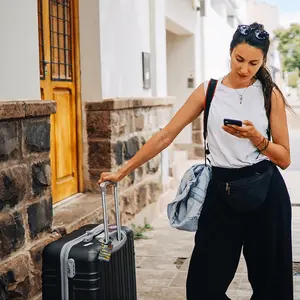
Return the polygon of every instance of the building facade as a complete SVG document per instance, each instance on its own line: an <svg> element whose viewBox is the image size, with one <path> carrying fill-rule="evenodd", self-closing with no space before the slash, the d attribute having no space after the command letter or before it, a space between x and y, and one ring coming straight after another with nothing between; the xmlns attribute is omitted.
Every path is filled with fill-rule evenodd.
<svg viewBox="0 0 300 300"><path fill-rule="evenodd" d="M282 68L282 64L280 54L278 50L278 42L274 38L275 36L274 31L280 27L280 16L278 6L274 5L264 2L260 2L253 0L247 0L247 17L248 23L256 22L264 24L266 30L270 33L270 37L271 41L267 63L267 66L270 71L271 75L273 79L277 84L280 88L284 88L284 84Z"/></svg>
<svg viewBox="0 0 300 300"><path fill-rule="evenodd" d="M151 136L160 130L183 104L195 88L203 81L212 77L219 78L229 72L229 44L236 26L245 20L245 2L213 0L35 0L20 1L0 1L0 38L3 45L0 49L0 169L0 259L0 299L39 300L41 288L41 259L43 248L50 242L87 223L100 222L102 213L97 182L100 172L116 170L134 155ZM120 183L120 205L122 212L121 220L126 225L139 216L146 216L163 211L167 203L159 203L160 196L167 189L170 172L176 153L186 153L185 157L196 158L203 154L201 118L198 118L179 135L169 149L132 173ZM113 203L109 196L109 219L114 222Z"/></svg>

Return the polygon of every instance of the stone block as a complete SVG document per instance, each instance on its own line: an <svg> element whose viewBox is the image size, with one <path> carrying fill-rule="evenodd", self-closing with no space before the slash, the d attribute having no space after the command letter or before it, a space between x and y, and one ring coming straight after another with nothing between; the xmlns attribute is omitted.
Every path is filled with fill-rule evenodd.
<svg viewBox="0 0 300 300"><path fill-rule="evenodd" d="M24 139L25 145L26 147L29 152L46 152L50 151L50 125L47 118L44 118L37 121L28 120L25 124L24 129Z"/></svg>
<svg viewBox="0 0 300 300"><path fill-rule="evenodd" d="M52 207L52 200L51 198L47 200L43 200L37 203L32 204L27 208L28 220L29 228L30 232L30 236L33 240L39 233L46 231L47 231L51 228L53 216Z"/></svg>
<svg viewBox="0 0 300 300"><path fill-rule="evenodd" d="M192 135L192 139L193 143L197 144L201 144L202 142L202 132L200 131L195 131L197 132L193 132Z"/></svg>
<svg viewBox="0 0 300 300"><path fill-rule="evenodd" d="M192 130L194 130L198 131L202 129L202 121L200 117L196 118L192 123Z"/></svg>
<svg viewBox="0 0 300 300"><path fill-rule="evenodd" d="M136 112L135 117L135 130L138 131L142 131L144 128L144 120L145 122L144 118L145 119L143 114L137 114Z"/></svg>
<svg viewBox="0 0 300 300"><path fill-rule="evenodd" d="M29 260L28 256L21 254L8 262L0 266L0 300L31 300L29 296L30 291L31 287L30 278L29 273L30 275L30 267Z"/></svg>
<svg viewBox="0 0 300 300"><path fill-rule="evenodd" d="M35 196L37 196L41 195L43 191L47 190L47 189L51 184L51 172L50 161L48 160L46 161L40 162L32 165L32 189Z"/></svg>
<svg viewBox="0 0 300 300"><path fill-rule="evenodd" d="M32 263L33 263L33 268L31 273L32 275L32 286L30 292L30 294L32 297L37 294L41 290L42 286L42 254L45 247L52 242L60 238L61 237L59 234L55 233L43 240L39 241L39 243L33 246L29 251Z"/></svg>
<svg viewBox="0 0 300 300"><path fill-rule="evenodd" d="M150 202L153 203L151 202L156 202L162 193L162 186L160 182L151 182L149 185L149 190L150 200L151 198Z"/></svg>
<svg viewBox="0 0 300 300"><path fill-rule="evenodd" d="M38 100L34 101L30 100L32 101L26 101L24 102L26 117L46 116L57 113L56 112L56 102L54 101L48 101L42 100L44 101Z"/></svg>
<svg viewBox="0 0 300 300"><path fill-rule="evenodd" d="M23 246L25 239L25 234L24 223L21 215L18 211L13 213L8 213L0 215L0 258L2 259L16 250Z"/></svg>
<svg viewBox="0 0 300 300"><path fill-rule="evenodd" d="M130 185L133 185L135 181L136 175L135 176L136 171L135 170L133 171L130 173L129 173L127 177L128 177L130 181Z"/></svg>
<svg viewBox="0 0 300 300"><path fill-rule="evenodd" d="M111 167L111 144L110 140L103 140L105 141L97 142L89 142L88 157L88 161L90 168L96 169L105 168L110 169Z"/></svg>
<svg viewBox="0 0 300 300"><path fill-rule="evenodd" d="M0 211L6 208L11 208L13 207L23 200L25 196L29 189L29 179L28 172L29 174L28 167L24 164L20 165L17 165L11 168L4 170L0 173Z"/></svg>
<svg viewBox="0 0 300 300"><path fill-rule="evenodd" d="M145 171L144 173L144 166L142 166L136 169L137 179L141 179L144 175Z"/></svg>
<svg viewBox="0 0 300 300"><path fill-rule="evenodd" d="M136 153L139 149L139 140L137 136L131 138L124 143L124 154L125 160L128 160L132 158Z"/></svg>
<svg viewBox="0 0 300 300"><path fill-rule="evenodd" d="M25 116L25 106L23 102L19 101L1 101L0 104L0 120L9 119L24 118Z"/></svg>
<svg viewBox="0 0 300 300"><path fill-rule="evenodd" d="M148 192L148 188L147 185L142 185L138 188L137 197L137 203L138 211L142 210L146 205L150 203L150 196Z"/></svg>
<svg viewBox="0 0 300 300"><path fill-rule="evenodd" d="M133 191L129 193L126 193L126 195L121 195L120 198L120 209L122 213L121 214L121 222L122 224L126 224L127 222L133 218L138 211L138 207L136 199L136 197Z"/></svg>
<svg viewBox="0 0 300 300"><path fill-rule="evenodd" d="M112 136L119 137L125 134L126 132L126 127L128 127L128 121L129 111L114 111L112 112L111 113L111 124Z"/></svg>
<svg viewBox="0 0 300 300"><path fill-rule="evenodd" d="M9 122L0 122L0 162L9 160L10 159L15 159L20 157L20 149L18 135L18 122L16 121L11 121Z"/></svg>
<svg viewBox="0 0 300 300"><path fill-rule="evenodd" d="M155 157L154 158L147 162L146 167L146 172L149 174L154 174L158 171L160 164L160 155L159 155Z"/></svg>
<svg viewBox="0 0 300 300"><path fill-rule="evenodd" d="M118 165L122 165L123 163L123 147L124 147L122 142L119 141L113 145L113 150L117 166Z"/></svg>
<svg viewBox="0 0 300 300"><path fill-rule="evenodd" d="M135 119L134 112L133 110L129 110L129 112L126 122L127 120L126 124L127 122L127 128L128 128L130 133L134 133L135 131Z"/></svg>
<svg viewBox="0 0 300 300"><path fill-rule="evenodd" d="M87 133L89 138L110 138L111 134L111 122L110 111L99 111L93 112L95 111L89 111L91 112L87 112Z"/></svg>
<svg viewBox="0 0 300 300"><path fill-rule="evenodd" d="M204 148L202 145L194 148L194 153L196 158L204 157Z"/></svg>
<svg viewBox="0 0 300 300"><path fill-rule="evenodd" d="M146 142L146 139L142 136L143 137L140 137L141 148Z"/></svg>

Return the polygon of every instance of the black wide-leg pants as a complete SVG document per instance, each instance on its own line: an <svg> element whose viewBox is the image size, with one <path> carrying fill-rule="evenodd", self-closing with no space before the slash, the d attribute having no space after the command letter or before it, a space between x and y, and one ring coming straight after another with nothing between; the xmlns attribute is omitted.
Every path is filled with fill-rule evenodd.
<svg viewBox="0 0 300 300"><path fill-rule="evenodd" d="M253 290L252 300L293 300L292 248L291 235L291 205L289 195L283 179L276 166L269 188L267 198L255 211L244 213L237 213L219 196L216 186L216 180L223 179L232 180L249 176L256 171L256 166L271 162L264 162L253 166L240 169L229 169L213 168L213 175L199 220L198 230L195 237L195 245L191 259L187 281L187 300L220 300L229 299L226 295L227 289L234 277L242 250L246 261L248 272L248 278Z"/></svg>

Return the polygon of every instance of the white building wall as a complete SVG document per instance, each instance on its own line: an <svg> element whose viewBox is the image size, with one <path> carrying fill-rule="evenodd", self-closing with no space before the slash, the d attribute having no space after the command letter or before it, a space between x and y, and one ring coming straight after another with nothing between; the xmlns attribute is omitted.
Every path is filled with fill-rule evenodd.
<svg viewBox="0 0 300 300"><path fill-rule="evenodd" d="M270 71L274 81L276 82L279 87L283 87L283 83L281 74L282 70L281 65L280 54L277 47L276 41L273 40L274 36L274 31L280 27L280 18L278 6L266 3L259 3L253 0L248 0L247 10L248 16L248 23L256 22L264 24L266 30L270 33L271 43L268 56L267 66Z"/></svg>
<svg viewBox="0 0 300 300"><path fill-rule="evenodd" d="M11 1L0 1L0 39L1 43L0 52L0 100L36 100L40 99L40 83L39 60L38 23L37 4L37 0L17 1L9 0Z"/></svg>
<svg viewBox="0 0 300 300"><path fill-rule="evenodd" d="M140 97L151 96L151 90L143 90L142 64L142 52L150 52L150 29L149 0L115 0L111 1L105 0L101 0L100 3L101 53L102 71L102 98L115 97Z"/></svg>
<svg viewBox="0 0 300 300"><path fill-rule="evenodd" d="M99 0L89 0L89 5L87 5L86 0L79 0L79 8L80 52L81 85L81 96L84 109L84 101L99 101L102 97L101 62L100 39L100 6Z"/></svg>
<svg viewBox="0 0 300 300"><path fill-rule="evenodd" d="M248 24L248 0L239 0L237 1L238 7L236 12L237 14L237 18L239 22L239 24Z"/></svg>
<svg viewBox="0 0 300 300"><path fill-rule="evenodd" d="M236 28L231 27L227 22L227 18L222 15L222 18L216 10L212 7L210 2L206 0L206 7L205 5L206 14L203 18L203 42L204 59L203 63L204 71L204 79L208 80L213 77L217 79L225 75L229 72L230 68L230 43L234 32ZM220 6L218 6L218 10L222 11L221 10Z"/></svg>
<svg viewBox="0 0 300 300"><path fill-rule="evenodd" d="M151 76L152 96L163 97L167 95L167 77L166 54L166 35L165 12L165 6L164 1L160 0L149 0L150 12L150 30L151 36L150 40L151 48Z"/></svg>
<svg viewBox="0 0 300 300"><path fill-rule="evenodd" d="M192 1L186 0L165 0L165 12L167 35L167 79L168 95L175 96L177 101L174 105L174 115L185 102L193 91L200 83L200 72L199 68L200 64L200 31L199 14L193 6ZM175 143L182 144L188 144L192 143L192 126L188 124L175 140ZM194 87L188 87L188 80L191 76L194 80Z"/></svg>
<svg viewBox="0 0 300 300"><path fill-rule="evenodd" d="M170 31L175 31L179 34L191 34L195 33L197 22L196 12L192 4L192 0L165 0L165 12L167 27Z"/></svg>
<svg viewBox="0 0 300 300"><path fill-rule="evenodd" d="M270 34L271 38L274 37L274 30L278 29L280 25L280 17L278 7L275 5L270 4L266 3L259 3L253 0L248 0L247 10L248 14L248 20L249 24L253 22L256 22L264 24L265 28Z"/></svg>
<svg viewBox="0 0 300 300"><path fill-rule="evenodd" d="M191 94L193 89L187 87L187 81L189 76L194 74L195 70L195 40L194 36L181 36L174 34L170 32L167 32L167 53L168 87L168 94L176 96L176 102L174 106L174 113L180 108ZM192 130L191 125L188 125L179 135L176 139L176 143L184 144L185 143L191 143L192 139Z"/></svg>

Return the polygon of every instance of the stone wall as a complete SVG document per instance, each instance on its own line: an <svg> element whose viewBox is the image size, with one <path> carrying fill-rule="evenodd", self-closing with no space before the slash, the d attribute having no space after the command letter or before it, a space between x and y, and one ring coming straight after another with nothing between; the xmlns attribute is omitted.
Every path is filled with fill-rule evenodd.
<svg viewBox="0 0 300 300"><path fill-rule="evenodd" d="M176 150L180 150L187 151L188 157L188 159L197 159L202 158L204 157L203 136L203 114L200 115L202 116L197 117L192 123L192 143L188 144L175 143L174 145L174 149Z"/></svg>
<svg viewBox="0 0 300 300"><path fill-rule="evenodd" d="M99 192L97 181L101 172L108 171L115 171L132 158L148 139L159 130L159 127L164 125L172 118L172 107L173 99L169 98L159 99L155 98L149 99L111 99L95 103L86 103L86 117L88 144L88 160L89 182L86 187L90 191L95 192ZM122 212L121 217L122 223L126 223L130 220L148 204L154 202L159 198L162 188L161 184L160 159L160 154L150 161L137 169L130 174L120 182L120 207Z"/></svg>
<svg viewBox="0 0 300 300"><path fill-rule="evenodd" d="M41 254L45 245L58 238L58 234L51 234L52 218L51 178L49 155L50 147L50 128L49 115L55 113L55 103L51 101L39 101L0 102L0 260L0 300L20 299L24 300L31 299L41 289Z"/></svg>
<svg viewBox="0 0 300 300"><path fill-rule="evenodd" d="M0 260L0 300L28 300L39 299L41 290L42 281L41 277L42 251L47 244L87 223L100 223L102 218L102 208L100 204L100 196L87 193L83 197L87 199L76 198L57 206L53 210L51 192L50 141L50 115L55 113L55 102L49 101L20 101L18 102L0 102ZM93 193L100 191L96 183L101 172L105 171L116 170L133 156L152 135L156 133L161 125L165 125L172 117L172 105L173 99L112 99L95 103L87 103L85 115L88 149L88 164L82 167L88 169L89 177L85 182L85 191ZM122 224L128 224L145 206L156 201L161 193L160 155L159 155L133 172L120 183L120 198L121 218ZM114 211L112 198L109 194L109 214L110 222L114 222ZM83 210L82 201L86 202Z"/></svg>
<svg viewBox="0 0 300 300"><path fill-rule="evenodd" d="M204 150L203 141L204 143L203 136L203 114L202 114L192 122L192 134L193 150L192 155L191 153L192 158L200 158L204 156Z"/></svg>

